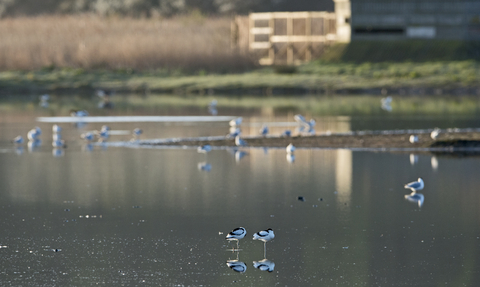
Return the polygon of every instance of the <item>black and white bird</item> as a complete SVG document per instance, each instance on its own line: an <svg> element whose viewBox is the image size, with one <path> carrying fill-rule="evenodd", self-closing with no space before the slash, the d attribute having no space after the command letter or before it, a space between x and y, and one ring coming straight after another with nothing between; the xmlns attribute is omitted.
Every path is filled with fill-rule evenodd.
<svg viewBox="0 0 480 287"><path fill-rule="evenodd" d="M424 195L419 193L413 192L411 194L405 195L405 199L411 202L417 203L420 209L423 205L424 201Z"/></svg>
<svg viewBox="0 0 480 287"><path fill-rule="evenodd" d="M246 272L247 267L245 263L237 260L230 260L226 263L229 268L236 272L242 273Z"/></svg>
<svg viewBox="0 0 480 287"><path fill-rule="evenodd" d="M19 135L20 136L18 136L13 139L13 143L16 144L23 144L24 142L24 141L23 137Z"/></svg>
<svg viewBox="0 0 480 287"><path fill-rule="evenodd" d="M240 118L232 119L229 123L229 125L232 126L240 126L243 120L243 118L242 117L238 117Z"/></svg>
<svg viewBox="0 0 480 287"><path fill-rule="evenodd" d="M71 110L70 115L73 117L85 117L89 116L89 113L85 110Z"/></svg>
<svg viewBox="0 0 480 287"><path fill-rule="evenodd" d="M243 238L244 238L247 233L245 228L243 227L239 227L234 229L230 232L229 232L225 238L226 240L231 241L236 240L237 242L237 250L239 246L239 240Z"/></svg>
<svg viewBox="0 0 480 287"><path fill-rule="evenodd" d="M412 190L412 192L417 192L418 190L422 190L424 187L424 182L422 178L418 178L418 180L413 182L411 182L405 185L404 188Z"/></svg>
<svg viewBox="0 0 480 287"><path fill-rule="evenodd" d="M82 134L81 133L81 138L89 142L94 140L94 134L91 132L87 132Z"/></svg>
<svg viewBox="0 0 480 287"><path fill-rule="evenodd" d="M268 126L264 125L263 125L261 129L260 128L259 132L262 136L266 136L267 135L269 131Z"/></svg>
<svg viewBox="0 0 480 287"><path fill-rule="evenodd" d="M31 130L27 133L27 137L29 140L30 141L34 141L38 140L40 135L41 135L41 129L39 127L35 127L35 128Z"/></svg>
<svg viewBox="0 0 480 287"><path fill-rule="evenodd" d="M132 133L133 135L137 137L141 135L143 132L143 130L139 128L135 128Z"/></svg>
<svg viewBox="0 0 480 287"><path fill-rule="evenodd" d="M275 235L273 230L270 227L269 229L261 231L258 232L253 235L253 240L259 240L263 242L264 242L264 257L266 257L266 243L274 239Z"/></svg>
<svg viewBox="0 0 480 287"><path fill-rule="evenodd" d="M247 144L244 140L239 137L241 136L236 136L235 139L235 144L238 146L247 146Z"/></svg>
<svg viewBox="0 0 480 287"><path fill-rule="evenodd" d="M52 126L52 132L57 134L60 133L61 133L62 129L59 125L56 124Z"/></svg>
<svg viewBox="0 0 480 287"><path fill-rule="evenodd" d="M296 149L295 146L294 147L292 143L290 143L286 148L286 152L289 154L293 154Z"/></svg>
<svg viewBox="0 0 480 287"><path fill-rule="evenodd" d="M291 130L285 130L281 135L281 136L286 137L290 137L291 135Z"/></svg>
<svg viewBox="0 0 480 287"><path fill-rule="evenodd" d="M228 138L234 138L240 135L241 135L241 129L237 127L230 127L229 132L230 133L225 136Z"/></svg>
<svg viewBox="0 0 480 287"><path fill-rule="evenodd" d="M409 142L413 144L414 143L418 143L419 140L417 135L411 135L409 138Z"/></svg>
<svg viewBox="0 0 480 287"><path fill-rule="evenodd" d="M254 268L264 271L273 272L275 267L275 263L274 262L267 259L262 259L264 260L257 261L253 261L253 264Z"/></svg>
<svg viewBox="0 0 480 287"><path fill-rule="evenodd" d="M439 128L435 128L431 133L430 135L433 140L435 140L439 137L440 131L440 129Z"/></svg>
<svg viewBox="0 0 480 287"><path fill-rule="evenodd" d="M205 154L211 151L212 149L212 147L211 146L207 144L208 145L203 145L198 147L197 150L198 153L203 153Z"/></svg>

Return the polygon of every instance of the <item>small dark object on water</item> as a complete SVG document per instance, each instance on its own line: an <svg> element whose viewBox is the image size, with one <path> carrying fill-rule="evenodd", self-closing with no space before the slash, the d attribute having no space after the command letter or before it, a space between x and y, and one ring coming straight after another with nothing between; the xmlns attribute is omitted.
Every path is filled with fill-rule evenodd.
<svg viewBox="0 0 480 287"><path fill-rule="evenodd" d="M52 251L56 252L60 252L62 250L60 249L55 249Z"/></svg>
<svg viewBox="0 0 480 287"><path fill-rule="evenodd" d="M70 211L70 209L64 209L64 211Z"/></svg>
<svg viewBox="0 0 480 287"><path fill-rule="evenodd" d="M302 196L298 196L297 200L298 199L300 201L304 202L305 200L306 199Z"/></svg>
<svg viewBox="0 0 480 287"><path fill-rule="evenodd" d="M323 198L320 198L320 201L323 201Z"/></svg>

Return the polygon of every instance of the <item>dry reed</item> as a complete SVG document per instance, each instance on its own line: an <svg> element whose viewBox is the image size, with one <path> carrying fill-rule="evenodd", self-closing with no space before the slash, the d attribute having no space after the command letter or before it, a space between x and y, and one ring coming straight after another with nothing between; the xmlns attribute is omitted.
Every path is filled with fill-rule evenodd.
<svg viewBox="0 0 480 287"><path fill-rule="evenodd" d="M51 66L90 69L129 69L142 70L165 69L180 69L184 71L197 71L202 70L219 72L240 71L252 67L253 60L230 49L230 18L205 18L198 16L181 16L165 19L104 18L93 15L76 15L74 16L48 16L12 18L0 20L0 70L33 70Z"/></svg>

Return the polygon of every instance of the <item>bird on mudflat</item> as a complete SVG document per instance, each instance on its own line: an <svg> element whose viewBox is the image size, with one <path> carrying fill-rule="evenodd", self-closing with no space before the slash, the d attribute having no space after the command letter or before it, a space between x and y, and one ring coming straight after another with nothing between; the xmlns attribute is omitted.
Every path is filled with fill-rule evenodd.
<svg viewBox="0 0 480 287"><path fill-rule="evenodd" d="M24 141L23 137L19 135L20 136L18 136L13 139L13 143L16 144L23 144L24 142Z"/></svg>
<svg viewBox="0 0 480 287"><path fill-rule="evenodd" d="M260 128L259 132L262 136L266 136L267 135L269 131L268 126L264 125L263 125L261 129Z"/></svg>
<svg viewBox="0 0 480 287"><path fill-rule="evenodd" d="M229 232L225 238L225 239L229 241L233 241L233 240L237 241L237 250L239 246L239 240L245 237L246 233L247 233L245 228L243 227L239 227L234 229L230 232Z"/></svg>
<svg viewBox="0 0 480 287"><path fill-rule="evenodd" d="M412 192L417 192L415 191L422 190L424 187L424 182L422 178L418 178L418 180L413 182L411 182L405 185L404 188L412 190Z"/></svg>
<svg viewBox="0 0 480 287"><path fill-rule="evenodd" d="M57 140L53 140L52 142L52 146L56 148L65 148L66 146L65 140L61 140L59 139Z"/></svg>
<svg viewBox="0 0 480 287"><path fill-rule="evenodd" d="M430 135L433 140L436 140L438 137L440 133L440 129L439 128L435 128L431 133Z"/></svg>
<svg viewBox="0 0 480 287"><path fill-rule="evenodd" d="M235 139L235 144L238 146L247 146L247 143L242 139L238 136L236 136Z"/></svg>
<svg viewBox="0 0 480 287"><path fill-rule="evenodd" d="M418 143L418 139L419 140L417 135L411 135L409 138L409 142L412 143Z"/></svg>
<svg viewBox="0 0 480 287"><path fill-rule="evenodd" d="M289 154L295 153L293 152L296 150L295 145L294 147L292 143L291 143L286 147L286 152Z"/></svg>

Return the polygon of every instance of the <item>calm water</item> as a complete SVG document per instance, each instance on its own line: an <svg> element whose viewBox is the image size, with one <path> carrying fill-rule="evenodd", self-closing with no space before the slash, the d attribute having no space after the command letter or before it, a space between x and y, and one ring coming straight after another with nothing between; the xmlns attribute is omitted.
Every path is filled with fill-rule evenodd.
<svg viewBox="0 0 480 287"><path fill-rule="evenodd" d="M98 124L90 124L79 129L64 123L64 136L69 142L68 148L61 154L52 153L50 125L35 123L33 115L10 116L0 122L0 276L0 285L27 286L107 285L114 286L383 286L474 286L480 285L480 263L479 158L434 157L430 153L417 155L340 150L298 149L293 163L288 161L284 149L244 149L245 154L241 159L233 150L215 150L206 155L198 154L195 149L139 149L87 146L77 139L82 132L99 128ZM318 119L319 128L337 131L388 128L475 127L480 123L476 117L421 117L416 118L334 117ZM141 126L145 131L144 138L215 135L225 134L228 129L227 123L178 125L117 123L110 126L117 130ZM9 140L36 125L43 128L43 145L35 151L14 149ZM267 244L266 258L276 265L272 273L253 268L253 262L264 259L263 243L251 240L254 232L273 227L277 238ZM404 184L420 177L425 180L424 206L405 200ZM247 228L247 236L240 241L240 253L228 251L233 245L225 241L225 235L232 229L240 226ZM226 261L236 259L248 267L245 273L238 273L227 267ZM269 122L290 120L285 116L264 119ZM128 140L130 136L118 136L111 140ZM251 134L257 131L257 126L245 129ZM262 122L259 118L249 118L253 122Z"/></svg>

